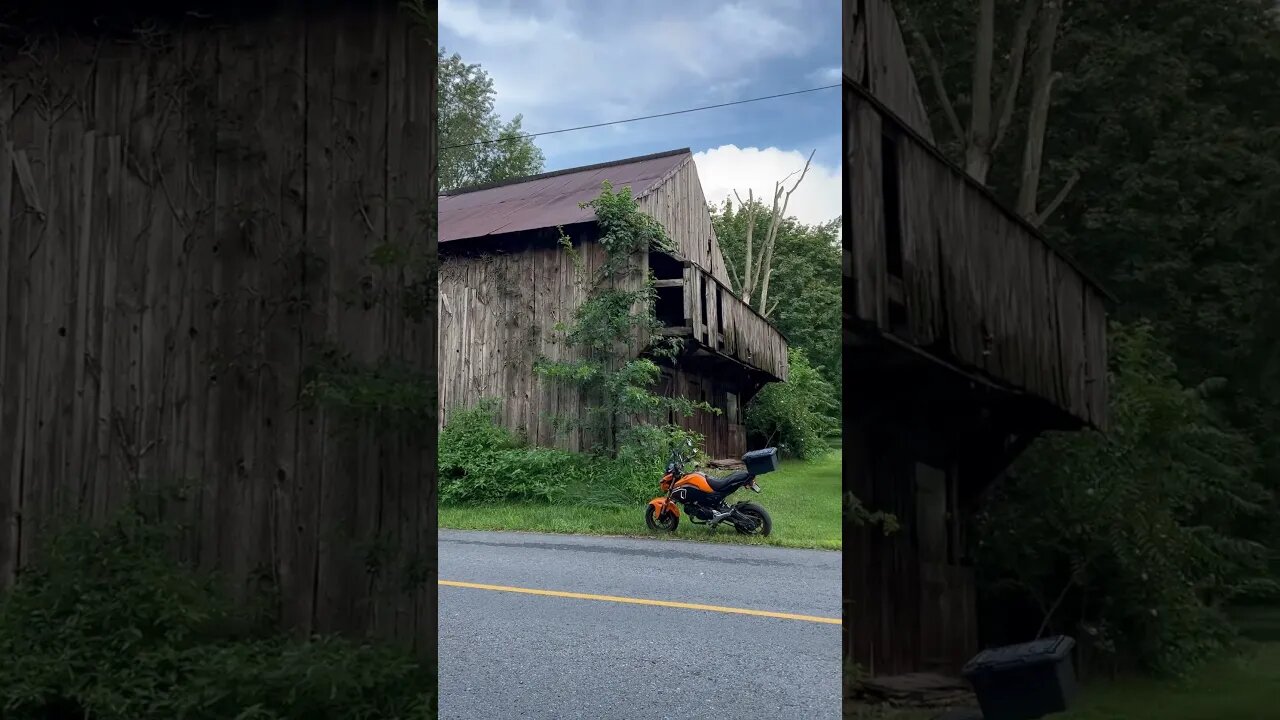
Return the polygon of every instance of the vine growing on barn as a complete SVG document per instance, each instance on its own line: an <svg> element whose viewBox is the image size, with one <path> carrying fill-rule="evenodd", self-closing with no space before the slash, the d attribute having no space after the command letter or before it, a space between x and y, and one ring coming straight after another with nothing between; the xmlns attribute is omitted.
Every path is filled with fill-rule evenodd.
<svg viewBox="0 0 1280 720"><path fill-rule="evenodd" d="M572 258L579 285L586 289L586 298L575 310L572 323L555 325L565 344L574 350L572 360L562 360L540 357L535 363L535 372L542 378L574 387L584 396L586 410L582 417L553 417L559 430L583 430L598 441L599 449L616 456L622 447L650 444L662 429L654 421L672 411L688 417L699 410L719 414L719 410L704 402L660 395L652 390L662 375L658 360L676 358L683 345L678 338L664 336L655 312L656 290L653 278L641 261L649 248L673 250L672 242L659 222L640 212L628 186L616 191L606 181L598 198L581 205L594 209L600 233L599 244L604 252L603 262L595 272L590 271L572 240L560 230L560 245Z"/></svg>

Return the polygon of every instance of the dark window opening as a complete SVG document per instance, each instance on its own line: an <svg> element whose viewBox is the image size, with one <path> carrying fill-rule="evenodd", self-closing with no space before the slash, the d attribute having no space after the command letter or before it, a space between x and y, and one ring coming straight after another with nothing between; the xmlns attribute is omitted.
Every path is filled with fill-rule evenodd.
<svg viewBox="0 0 1280 720"><path fill-rule="evenodd" d="M716 303L717 327L718 332L723 334L725 327L722 294L721 288L718 285L715 290Z"/></svg>
<svg viewBox="0 0 1280 720"><path fill-rule="evenodd" d="M658 394L664 397L675 397L676 393L676 385L674 373L668 369L662 369L661 374L660 389ZM666 414L666 421L671 424L676 424L676 413L674 409L668 408Z"/></svg>
<svg viewBox="0 0 1280 720"><path fill-rule="evenodd" d="M706 276L700 277L700 284L699 303L701 310L701 322L704 327L707 325L708 317L708 311L706 302L707 284Z"/></svg>
<svg viewBox="0 0 1280 720"><path fill-rule="evenodd" d="M965 550L960 513L958 479L954 465L946 474L947 508L948 558L949 564L957 566L965 564Z"/></svg>
<svg viewBox="0 0 1280 720"><path fill-rule="evenodd" d="M888 318L890 331L895 334L902 335L908 332L909 328L907 314L905 306L901 303L893 300L888 301Z"/></svg>
<svg viewBox="0 0 1280 720"><path fill-rule="evenodd" d="M890 275L901 278L903 274L903 266L899 162L897 142L891 135L883 134L881 145L881 181L884 211L884 236L887 270Z"/></svg>
<svg viewBox="0 0 1280 720"><path fill-rule="evenodd" d="M666 327L678 327L685 324L683 301L683 287L658 287L655 308L655 313L660 323Z"/></svg>
<svg viewBox="0 0 1280 720"><path fill-rule="evenodd" d="M680 261L668 254L654 251L649 254L650 269L657 280L668 280L681 279L683 275L683 265Z"/></svg>

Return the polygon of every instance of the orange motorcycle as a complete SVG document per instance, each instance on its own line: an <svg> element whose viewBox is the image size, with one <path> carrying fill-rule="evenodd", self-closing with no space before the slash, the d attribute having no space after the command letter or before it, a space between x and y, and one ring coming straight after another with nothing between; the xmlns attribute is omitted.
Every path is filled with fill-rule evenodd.
<svg viewBox="0 0 1280 720"><path fill-rule="evenodd" d="M685 460L678 446L673 449L660 485L665 494L650 501L645 510L646 525L652 530L674 531L680 522L681 507L692 522L713 528L722 523L730 523L740 534L768 536L772 528L772 521L766 509L754 502L744 501L730 505L726 501L731 494L745 487L757 493L762 492L756 481L757 476L776 470L778 465L776 448L767 448L746 453L742 459L748 469L722 477L711 477L699 472L685 473L683 467ZM686 443L686 448L692 452L692 441Z"/></svg>

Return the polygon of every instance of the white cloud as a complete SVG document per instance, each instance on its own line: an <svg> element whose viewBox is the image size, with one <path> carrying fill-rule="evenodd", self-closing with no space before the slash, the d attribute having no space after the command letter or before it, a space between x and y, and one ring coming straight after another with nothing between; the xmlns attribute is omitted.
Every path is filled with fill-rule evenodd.
<svg viewBox="0 0 1280 720"><path fill-rule="evenodd" d="M811 82L823 86L840 83L842 81L843 73L842 68L837 66L819 68L810 73L808 77Z"/></svg>
<svg viewBox="0 0 1280 720"><path fill-rule="evenodd" d="M498 111L503 117L523 113L527 130L538 131L562 125L567 110L597 121L655 112L688 105L737 97L771 60L802 57L813 49L814 36L796 24L804 15L766 4L739 2L687 2L662 8L650 7L637 15L630 4L598 4L544 0L517 4L471 0L439 0L439 17L448 50L459 50L466 61L481 63L494 81ZM608 21L608 33L595 26Z"/></svg>
<svg viewBox="0 0 1280 720"><path fill-rule="evenodd" d="M787 184L788 189L803 167L808 153L776 148L740 148L734 145L723 146L696 153L694 157L705 195L709 202L719 204L732 197L735 189L745 200L748 189L771 205L775 183L793 173L797 173ZM786 213L806 224L818 224L834 219L842 213L840 170L814 162L790 201Z"/></svg>

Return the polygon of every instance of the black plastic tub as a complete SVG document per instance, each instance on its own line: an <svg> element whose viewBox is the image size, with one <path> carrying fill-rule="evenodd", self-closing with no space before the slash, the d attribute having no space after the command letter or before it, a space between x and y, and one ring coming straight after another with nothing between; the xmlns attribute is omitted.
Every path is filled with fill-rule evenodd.
<svg viewBox="0 0 1280 720"><path fill-rule="evenodd" d="M771 447L748 452L742 456L747 471L753 475L760 475L777 470L779 466L776 448Z"/></svg>
<svg viewBox="0 0 1280 720"><path fill-rule="evenodd" d="M985 720L1032 720L1066 710L1076 692L1076 680L1070 654L1075 642L1069 636L1057 636L1026 643L987 649L975 656L963 667L962 674L973 686Z"/></svg>

